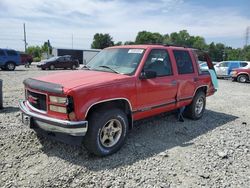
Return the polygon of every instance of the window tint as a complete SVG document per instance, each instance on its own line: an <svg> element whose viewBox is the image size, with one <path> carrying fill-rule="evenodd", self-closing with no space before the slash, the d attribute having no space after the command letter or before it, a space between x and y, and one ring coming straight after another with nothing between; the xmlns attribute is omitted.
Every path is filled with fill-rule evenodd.
<svg viewBox="0 0 250 188"><path fill-rule="evenodd" d="M3 50L0 50L0 56L5 56L5 54Z"/></svg>
<svg viewBox="0 0 250 188"><path fill-rule="evenodd" d="M17 55L16 51L12 50L7 50L8 57L9 56L17 56Z"/></svg>
<svg viewBox="0 0 250 188"><path fill-rule="evenodd" d="M244 67L248 65L248 63L244 62L240 62L240 67Z"/></svg>
<svg viewBox="0 0 250 188"><path fill-rule="evenodd" d="M229 63L228 62L224 62L220 64L219 67L229 67Z"/></svg>
<svg viewBox="0 0 250 188"><path fill-rule="evenodd" d="M144 71L155 71L157 74L157 76L165 76L172 75L172 69L171 64L168 53L166 50L162 49L153 49L148 56L146 62L144 66Z"/></svg>
<svg viewBox="0 0 250 188"><path fill-rule="evenodd" d="M65 59L65 61L70 61L71 59L71 57L70 56L66 56Z"/></svg>
<svg viewBox="0 0 250 188"><path fill-rule="evenodd" d="M174 54L177 65L178 73L181 74L189 74L194 72L194 70L191 58L188 52L187 51L175 50L174 49Z"/></svg>

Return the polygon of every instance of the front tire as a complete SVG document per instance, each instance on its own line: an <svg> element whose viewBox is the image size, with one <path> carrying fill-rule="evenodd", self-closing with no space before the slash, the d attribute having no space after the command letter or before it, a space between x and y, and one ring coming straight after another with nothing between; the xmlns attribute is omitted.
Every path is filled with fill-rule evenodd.
<svg viewBox="0 0 250 188"><path fill-rule="evenodd" d="M243 83L247 82L248 78L247 75L240 75L237 77L237 81L241 83Z"/></svg>
<svg viewBox="0 0 250 188"><path fill-rule="evenodd" d="M92 113L89 120L89 127L84 139L84 145L89 152L94 154L98 156L106 156L114 153L120 149L125 142L128 132L128 120L126 115L122 110L118 109L106 110L108 109L103 109Z"/></svg>
<svg viewBox="0 0 250 188"><path fill-rule="evenodd" d="M185 110L184 115L185 116L191 119L196 120L200 119L202 117L205 110L206 102L206 97L204 92L202 91L198 91L200 92L197 92L193 99L192 103L188 106L187 106Z"/></svg>

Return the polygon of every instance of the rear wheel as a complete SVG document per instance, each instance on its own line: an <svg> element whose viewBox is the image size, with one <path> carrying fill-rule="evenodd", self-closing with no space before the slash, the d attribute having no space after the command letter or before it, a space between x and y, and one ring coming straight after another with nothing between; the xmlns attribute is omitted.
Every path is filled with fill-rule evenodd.
<svg viewBox="0 0 250 188"><path fill-rule="evenodd" d="M49 67L50 70L54 70L55 68L55 67L52 63Z"/></svg>
<svg viewBox="0 0 250 188"><path fill-rule="evenodd" d="M247 82L248 78L247 75L240 75L237 77L237 81L241 83L243 83Z"/></svg>
<svg viewBox="0 0 250 188"><path fill-rule="evenodd" d="M76 68L76 65L74 63L71 68L73 70L77 69Z"/></svg>
<svg viewBox="0 0 250 188"><path fill-rule="evenodd" d="M200 119L203 115L205 109L206 103L206 97L204 92L203 91L199 91L199 93L198 91L193 99L192 103L188 106L187 106L185 110L184 115L189 118L195 120Z"/></svg>
<svg viewBox="0 0 250 188"><path fill-rule="evenodd" d="M14 71L16 66L15 63L11 62L9 62L5 65L5 69L9 71Z"/></svg>
<svg viewBox="0 0 250 188"><path fill-rule="evenodd" d="M109 155L114 153L120 149L124 143L127 136L128 130L128 122L126 114L121 110L119 109L114 109L110 110L104 109L92 113L89 120L89 127L84 139L84 145L87 149L90 152L96 154L94 155L103 156Z"/></svg>

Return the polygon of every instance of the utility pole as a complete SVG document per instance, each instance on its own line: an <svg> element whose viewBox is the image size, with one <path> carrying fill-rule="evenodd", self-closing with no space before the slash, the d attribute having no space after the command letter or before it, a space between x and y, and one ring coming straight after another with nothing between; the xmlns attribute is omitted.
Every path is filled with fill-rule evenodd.
<svg viewBox="0 0 250 188"><path fill-rule="evenodd" d="M26 34L26 32L25 23L23 24L24 32L24 41L25 51L26 53L27 47Z"/></svg>
<svg viewBox="0 0 250 188"><path fill-rule="evenodd" d="M72 43L72 50L73 48L73 32L71 37Z"/></svg>
<svg viewBox="0 0 250 188"><path fill-rule="evenodd" d="M248 44L249 37L250 31L250 26L248 26L246 30L245 44L246 47Z"/></svg>

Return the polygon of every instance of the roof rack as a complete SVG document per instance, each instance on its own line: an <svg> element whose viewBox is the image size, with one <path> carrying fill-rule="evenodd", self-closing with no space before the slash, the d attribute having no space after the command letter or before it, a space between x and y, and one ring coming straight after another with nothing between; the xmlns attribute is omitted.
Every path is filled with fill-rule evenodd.
<svg viewBox="0 0 250 188"><path fill-rule="evenodd" d="M168 46L179 47L188 48L192 48L190 46L184 45L180 45L168 43L146 43L149 45L157 45Z"/></svg>

